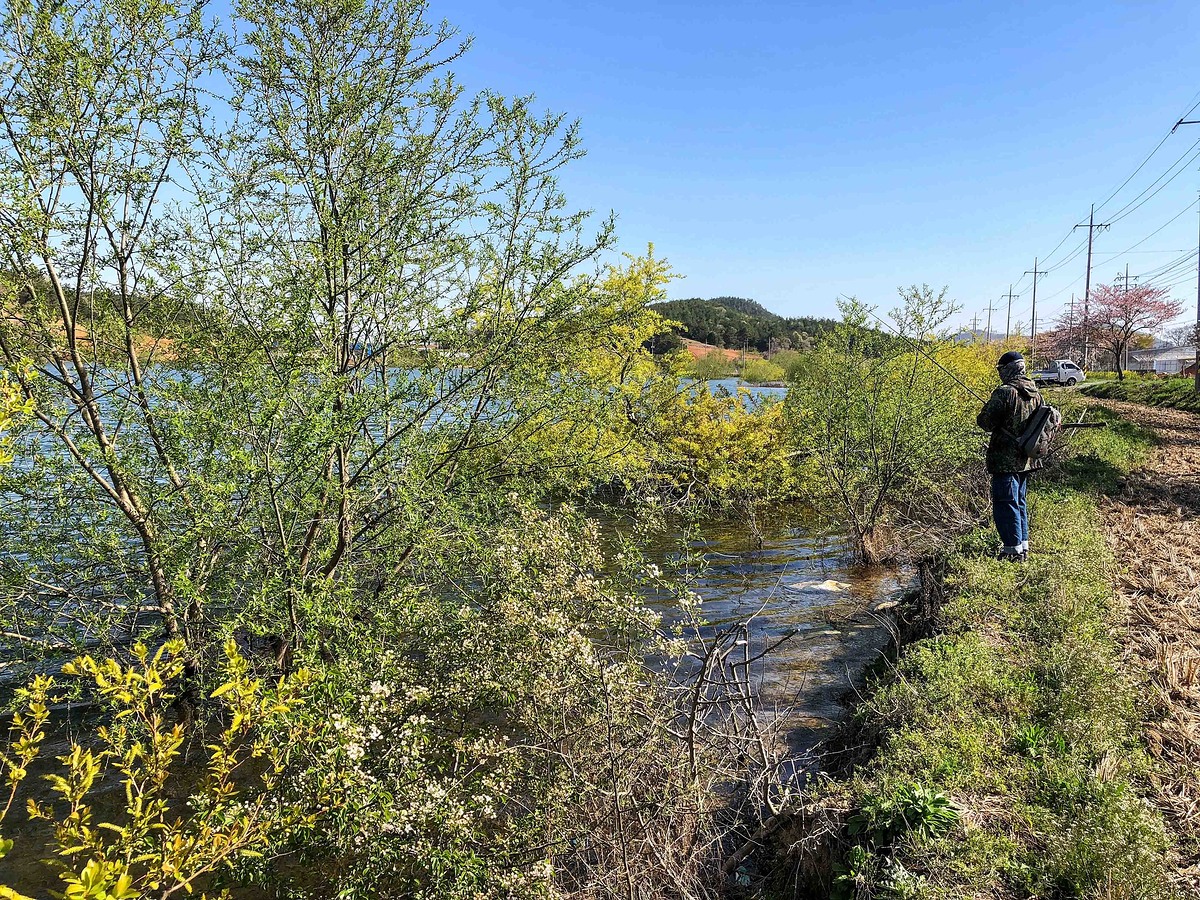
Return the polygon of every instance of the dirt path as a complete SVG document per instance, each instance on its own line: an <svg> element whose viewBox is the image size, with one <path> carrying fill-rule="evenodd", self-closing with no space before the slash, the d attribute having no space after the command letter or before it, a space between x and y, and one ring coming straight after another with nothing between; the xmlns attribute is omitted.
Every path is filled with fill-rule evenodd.
<svg viewBox="0 0 1200 900"><path fill-rule="evenodd" d="M1128 661L1144 670L1155 693L1145 705L1145 743L1157 766L1150 792L1179 843L1179 883L1189 896L1200 896L1200 415L1113 401L1100 402L1126 418L1155 431L1163 443L1151 453L1146 465L1128 477L1118 492L1102 504L1108 538L1119 565L1117 588L1128 602L1129 627L1124 639Z"/></svg>

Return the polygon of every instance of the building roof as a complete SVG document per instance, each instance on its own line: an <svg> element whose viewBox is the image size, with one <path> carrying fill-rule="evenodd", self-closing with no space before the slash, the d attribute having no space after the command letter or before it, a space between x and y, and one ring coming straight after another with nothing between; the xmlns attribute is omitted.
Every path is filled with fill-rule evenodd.
<svg viewBox="0 0 1200 900"><path fill-rule="evenodd" d="M1156 360L1169 361L1194 359L1196 354L1196 348L1193 344L1174 347L1164 347L1130 352L1130 356L1138 362L1148 362Z"/></svg>

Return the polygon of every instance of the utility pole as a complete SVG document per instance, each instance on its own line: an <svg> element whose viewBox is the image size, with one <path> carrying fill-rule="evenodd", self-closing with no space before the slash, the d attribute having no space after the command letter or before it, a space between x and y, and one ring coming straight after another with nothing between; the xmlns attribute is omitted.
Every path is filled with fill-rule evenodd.
<svg viewBox="0 0 1200 900"><path fill-rule="evenodd" d="M1196 367L1194 389L1196 393L1200 395L1200 235L1198 235L1198 263L1197 286L1197 319L1196 334L1193 335L1196 345L1195 363ZM1180 119L1172 129L1172 135L1177 128L1183 125L1200 124L1200 120L1190 120Z"/></svg>
<svg viewBox="0 0 1200 900"><path fill-rule="evenodd" d="M978 313L973 314L972 327L972 331L973 341L977 342L978 338Z"/></svg>
<svg viewBox="0 0 1200 900"><path fill-rule="evenodd" d="M1131 281L1134 286L1139 279L1139 276L1131 276L1129 273L1129 265L1127 262L1124 275L1118 273L1114 281L1114 286L1119 282L1123 282L1119 290L1123 293L1128 292L1132 286Z"/></svg>
<svg viewBox="0 0 1200 900"><path fill-rule="evenodd" d="M1011 313L1012 301L1014 297L1019 295L1014 295L1012 289L1012 284L1010 284L1008 294L1003 296L1007 296L1006 332L1006 336L1005 340L1007 341L1011 335Z"/></svg>
<svg viewBox="0 0 1200 900"><path fill-rule="evenodd" d="M993 301L989 301L989 305L987 309L987 323L986 342L990 344L991 340L991 319L993 308Z"/></svg>
<svg viewBox="0 0 1200 900"><path fill-rule="evenodd" d="M1102 230L1110 226L1106 223L1097 225L1094 221L1094 204L1092 204L1088 222L1085 226L1082 222L1074 227L1088 227L1088 246L1083 317L1084 334L1083 369L1088 369L1089 351L1089 334L1088 330L1089 320L1090 283L1092 267L1092 260L1093 240L1095 229L1099 228Z"/></svg>
<svg viewBox="0 0 1200 900"><path fill-rule="evenodd" d="M1069 317L1068 324L1068 345L1073 352L1075 335L1074 328L1074 316L1075 296L1074 291L1071 296Z"/></svg>
<svg viewBox="0 0 1200 900"><path fill-rule="evenodd" d="M1044 271L1039 273L1038 266L1038 260L1036 257L1034 267L1031 273L1028 269L1024 274L1033 274L1033 280L1032 309L1031 316L1030 345L1030 364L1035 366L1036 328L1037 321L1036 312L1036 301L1037 285L1039 274L1046 274Z"/></svg>

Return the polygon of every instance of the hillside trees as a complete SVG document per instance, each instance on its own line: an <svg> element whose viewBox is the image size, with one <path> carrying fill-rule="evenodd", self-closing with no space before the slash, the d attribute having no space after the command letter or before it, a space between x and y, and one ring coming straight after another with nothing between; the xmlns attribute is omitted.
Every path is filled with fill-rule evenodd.
<svg viewBox="0 0 1200 900"><path fill-rule="evenodd" d="M697 298L668 301L656 304L656 310L666 319L679 322L685 337L720 347L740 349L744 347L765 352L792 347L808 350L813 336L829 331L835 324L832 320L807 317L785 318L770 312L754 300L734 297L718 297L707 301Z"/></svg>

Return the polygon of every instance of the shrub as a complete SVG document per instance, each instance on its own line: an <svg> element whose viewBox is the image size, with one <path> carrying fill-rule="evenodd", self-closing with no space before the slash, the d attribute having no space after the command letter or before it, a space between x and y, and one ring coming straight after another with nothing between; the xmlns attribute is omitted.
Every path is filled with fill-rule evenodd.
<svg viewBox="0 0 1200 900"><path fill-rule="evenodd" d="M734 373L734 365L721 349L713 349L705 355L694 360L691 371L692 376L698 380L717 380L729 377Z"/></svg>
<svg viewBox="0 0 1200 900"><path fill-rule="evenodd" d="M760 359L748 359L742 369L741 374L741 380L754 384L761 384L767 382L783 382L785 375L785 370L778 365L769 361Z"/></svg>
<svg viewBox="0 0 1200 900"><path fill-rule="evenodd" d="M132 664L81 657L63 667L64 675L80 680L105 705L112 720L90 736L100 747L72 739L56 770L47 775L56 798L47 802L28 801L29 817L52 824L51 864L69 897L117 900L194 891L242 861L262 856L289 832L313 821L303 804L280 804L278 794L292 765L311 748L317 736L317 725L298 716L312 677L303 669L269 687L250 676L248 665L231 641L225 648L225 680L211 695L220 703L222 725L208 740L200 784L189 789L188 776L179 774L186 730L169 721L171 704L180 697L185 669L184 645L170 640L152 654L144 645L134 646ZM43 675L18 694L8 754L3 759L11 792L7 811L46 739L48 708L58 685ZM125 801L110 818L103 798L114 780L122 785ZM13 840L0 840L0 856L14 847ZM188 815L180 815L180 794L187 798ZM0 896L23 897L1 886Z"/></svg>
<svg viewBox="0 0 1200 900"><path fill-rule="evenodd" d="M802 365L806 354L796 350L782 350L772 355L769 361L783 370L785 379L791 380Z"/></svg>
<svg viewBox="0 0 1200 900"><path fill-rule="evenodd" d="M787 422L792 441L812 462L816 474L811 483L817 507L850 535L860 559L874 563L900 551L894 533L905 532L904 550L916 554L961 529L971 515L972 496L979 492L980 433L974 423L974 403L963 399L961 382L982 392L990 387L990 366L975 350L928 338L955 309L941 294L915 287L901 292L902 307L892 314L910 339L901 341L870 328L871 310L853 300L842 304L844 323L821 342L799 369L786 400Z"/></svg>

